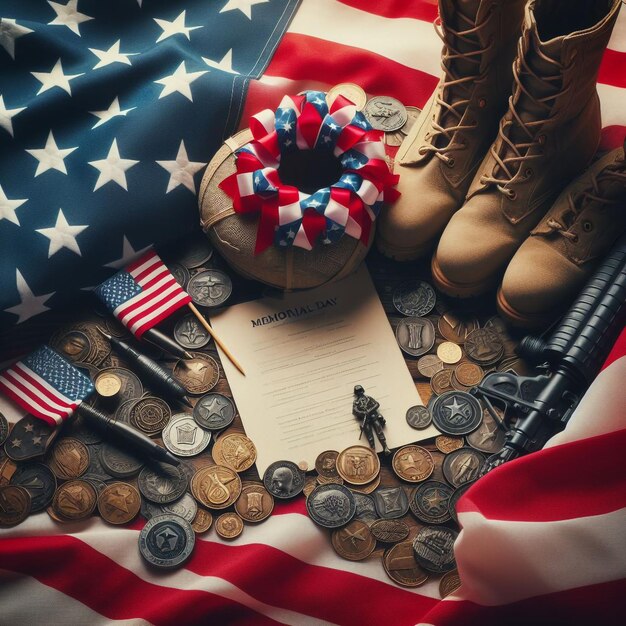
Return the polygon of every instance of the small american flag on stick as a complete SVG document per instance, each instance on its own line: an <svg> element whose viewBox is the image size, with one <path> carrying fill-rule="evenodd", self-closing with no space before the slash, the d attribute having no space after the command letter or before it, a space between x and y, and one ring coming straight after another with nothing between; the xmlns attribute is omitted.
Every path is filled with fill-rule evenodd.
<svg viewBox="0 0 626 626"><path fill-rule="evenodd" d="M23 359L15 363L0 374L0 390L29 413L54 426L59 424L72 415L75 410L94 388L88 377L48 346L42 346Z"/></svg>
<svg viewBox="0 0 626 626"><path fill-rule="evenodd" d="M156 252L150 251L101 284L95 292L117 319L139 339L145 332L170 315L179 308L191 302L191 298L180 286Z"/></svg>

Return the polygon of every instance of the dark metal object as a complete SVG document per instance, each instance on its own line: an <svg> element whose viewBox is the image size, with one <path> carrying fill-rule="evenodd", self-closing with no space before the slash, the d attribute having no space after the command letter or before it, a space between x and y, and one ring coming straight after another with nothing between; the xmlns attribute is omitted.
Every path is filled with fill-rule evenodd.
<svg viewBox="0 0 626 626"><path fill-rule="evenodd" d="M361 429L359 440L364 432L371 448L375 450L375 445L374 432L383 447L383 451L386 455L391 453L387 445L385 436L383 431L383 427L386 423L385 419L378 411L380 404L370 396L365 395L363 387L357 384L354 388L354 393L356 397L353 403L352 413L357 419L362 420Z"/></svg>
<svg viewBox="0 0 626 626"><path fill-rule="evenodd" d="M150 564L158 568L171 569L179 566L187 560L193 551L195 540L195 535L190 523L177 515L166 514L153 517L142 529L139 536L139 551L143 558Z"/></svg>
<svg viewBox="0 0 626 626"><path fill-rule="evenodd" d="M317 524L326 528L335 528L343 526L349 522L354 516L356 511L356 503L353 494L345 486L338 484L326 484L317 486L306 500L306 507L310 518Z"/></svg>
<svg viewBox="0 0 626 626"><path fill-rule="evenodd" d="M191 359L191 355L172 339L164 333L155 328L151 328L144 332L143 337L147 340L168 353L177 358Z"/></svg>
<svg viewBox="0 0 626 626"><path fill-rule="evenodd" d="M187 405L192 406L186 395L185 390L173 376L173 375L152 359L142 354L124 342L101 331L104 336L110 341L111 345L116 351L124 356L144 377L149 386L174 396Z"/></svg>
<svg viewBox="0 0 626 626"><path fill-rule="evenodd" d="M544 372L536 376L519 376L510 372L491 373L472 392L485 403L495 421L505 430L513 414L518 418L514 426L509 427L502 451L488 458L482 469L483 473L523 454L541 449L551 435L565 426L584 393L602 366L626 321L626 236L622 236L584 288L547 342L536 338L525 339L524 352L533 354L535 363L543 363ZM494 404L504 408L504 421L499 420Z"/></svg>
<svg viewBox="0 0 626 626"><path fill-rule="evenodd" d="M117 438L122 441L128 443L133 450L144 454L154 459L173 465L179 465L179 460L144 434L125 423L116 421L114 417L108 416L85 403L81 403L78 410L83 417L91 424L100 429L104 432L113 434Z"/></svg>

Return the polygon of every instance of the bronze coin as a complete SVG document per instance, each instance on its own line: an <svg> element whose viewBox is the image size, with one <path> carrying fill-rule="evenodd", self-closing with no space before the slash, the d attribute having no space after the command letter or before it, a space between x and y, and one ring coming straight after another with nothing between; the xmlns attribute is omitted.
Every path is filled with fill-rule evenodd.
<svg viewBox="0 0 626 626"><path fill-rule="evenodd" d="M200 534L207 532L210 528L213 522L213 517L211 513L199 507L198 507L197 511L191 525L195 533Z"/></svg>
<svg viewBox="0 0 626 626"><path fill-rule="evenodd" d="M429 577L427 573L419 566L415 560L412 542L401 542L386 551L383 557L383 565L386 573L393 581L402 586L409 587L416 587L425 583Z"/></svg>
<svg viewBox="0 0 626 626"><path fill-rule="evenodd" d="M369 528L376 539L384 543L397 543L405 540L409 534L409 528L407 524L399 520L393 519L381 519L373 522Z"/></svg>
<svg viewBox="0 0 626 626"><path fill-rule="evenodd" d="M371 482L378 476L380 469L380 462L378 456L371 448L364 446L357 445L347 448L338 455L336 463L337 470L340 476L347 482L353 485L365 485Z"/></svg>
<svg viewBox="0 0 626 626"><path fill-rule="evenodd" d="M457 363L461 360L463 353L459 345L456 344L449 341L444 341L437 348L437 356L444 364L453 364Z"/></svg>
<svg viewBox="0 0 626 626"><path fill-rule="evenodd" d="M235 504L235 510L245 521L252 522L261 522L269 517L274 507L274 499L262 484L251 484L243 487L240 495Z"/></svg>
<svg viewBox="0 0 626 626"><path fill-rule="evenodd" d="M17 465L11 458L7 457L2 461L0 461L0 486L8 485L13 475L17 469Z"/></svg>
<svg viewBox="0 0 626 626"><path fill-rule="evenodd" d="M128 523L136 517L140 510L141 500L138 490L131 484L121 482L117 482L109 485L100 493L97 504L100 515L107 522L115 525Z"/></svg>
<svg viewBox="0 0 626 626"><path fill-rule="evenodd" d="M101 370L100 376L109 375L113 375L117 377L121 380L121 387L119 392L116 397L120 403L130 399L139 399L143 394L143 387L141 382L137 375L129 369L122 367L108 367L108 368Z"/></svg>
<svg viewBox="0 0 626 626"><path fill-rule="evenodd" d="M451 383L452 382L453 370L447 369L442 369L433 375L430 381L430 385L433 392L438 395L442 395L444 393L453 389Z"/></svg>
<svg viewBox="0 0 626 626"><path fill-rule="evenodd" d="M55 493L51 505L54 512L61 518L65 520L76 520L83 519L90 516L95 509L98 497L95 489L89 482L82 480L71 480L61 485Z"/></svg>
<svg viewBox="0 0 626 626"><path fill-rule="evenodd" d="M86 472L90 462L90 455L87 446L78 439L68 437L64 437L57 441L51 451L50 461L49 466L57 477L65 480L70 479L77 478Z"/></svg>
<svg viewBox="0 0 626 626"><path fill-rule="evenodd" d="M420 374L427 378L431 378L436 372L441 371L444 367L442 360L436 355L428 354L428 355L421 356L417 362L417 367Z"/></svg>
<svg viewBox="0 0 626 626"><path fill-rule="evenodd" d="M49 341L49 345L64 357L73 362L91 362L87 360L94 357L91 343L86 333L80 331L61 329L53 334Z"/></svg>
<svg viewBox="0 0 626 626"><path fill-rule="evenodd" d="M473 387L470 386L466 386L460 383L456 377L455 373L453 373L451 384L453 390L467 392Z"/></svg>
<svg viewBox="0 0 626 626"><path fill-rule="evenodd" d="M98 373L95 379L94 383L96 391L102 398L113 398L121 391L122 385L122 380L116 374L109 372Z"/></svg>
<svg viewBox="0 0 626 626"><path fill-rule="evenodd" d="M0 527L8 527L18 525L27 518L31 510L31 497L27 490L22 487L13 485L4 485L0 487Z"/></svg>
<svg viewBox="0 0 626 626"><path fill-rule="evenodd" d="M303 489L303 493L307 499L308 497L312 491L316 488L318 484L316 480L310 477L308 478L307 478Z"/></svg>
<svg viewBox="0 0 626 626"><path fill-rule="evenodd" d="M302 460L297 463L298 467L301 471L306 473L307 472L309 471L309 466L307 461Z"/></svg>
<svg viewBox="0 0 626 626"><path fill-rule="evenodd" d="M149 435L154 435L160 432L166 427L170 420L171 416L171 409L165 401L157 397L148 396L140 399L130 408L130 421L131 425Z"/></svg>
<svg viewBox="0 0 626 626"><path fill-rule="evenodd" d="M334 450L328 450L319 454L315 462L315 468L319 476L331 479L339 477L337 470L336 464L339 453Z"/></svg>
<svg viewBox="0 0 626 626"><path fill-rule="evenodd" d="M454 375L461 385L472 387L479 384L484 376L484 371L479 365L468 362L462 362L454 369Z"/></svg>
<svg viewBox="0 0 626 626"><path fill-rule="evenodd" d="M342 528L334 531L331 536L331 543L338 555L347 560L354 561L364 560L372 553L376 545L376 541L367 524L360 520L352 520L349 524Z"/></svg>
<svg viewBox="0 0 626 626"><path fill-rule="evenodd" d="M230 512L221 515L217 518L215 526L217 534L224 539L231 540L237 538L243 532L244 524L242 518L235 513Z"/></svg>
<svg viewBox="0 0 626 626"><path fill-rule="evenodd" d="M458 487L467 482L471 482L479 477L481 468L485 460L485 456L481 453L473 448L469 447L463 447L452 452L445 457L442 468L445 479L454 487Z"/></svg>
<svg viewBox="0 0 626 626"><path fill-rule="evenodd" d="M316 479L318 484L344 484L344 480L340 476L334 477L330 477L320 476L318 475Z"/></svg>
<svg viewBox="0 0 626 626"><path fill-rule="evenodd" d="M463 344L470 333L474 330L479 328L478 320L475 317L462 314L458 311L447 311L439 318L438 325L439 332L447 340L457 344Z"/></svg>
<svg viewBox="0 0 626 626"><path fill-rule="evenodd" d="M428 450L416 445L408 445L399 449L394 453L392 461L392 468L398 477L408 482L416 483L427 479L433 473L434 467L434 461L432 456Z"/></svg>
<svg viewBox="0 0 626 626"><path fill-rule="evenodd" d="M180 382L187 392L193 395L201 395L213 389L219 380L219 364L210 356L202 353L192 352L192 359L182 359L176 362L173 372L176 379Z"/></svg>
<svg viewBox="0 0 626 626"><path fill-rule="evenodd" d="M241 481L237 473L229 467L218 465L200 468L194 475L191 480L191 489L193 497L204 506L211 509L223 509L233 504L239 496L242 490Z"/></svg>
<svg viewBox="0 0 626 626"><path fill-rule="evenodd" d="M349 485L350 489L355 492L358 492L362 494L369 494L376 490L380 486L381 478L379 474L374 480L364 485L357 486L353 484Z"/></svg>
<svg viewBox="0 0 626 626"><path fill-rule="evenodd" d="M478 450L490 454L494 454L500 451L504 445L507 431L506 428L499 428L489 410L485 408L483 411L483 418L479 428L466 436L467 441L469 445Z"/></svg>
<svg viewBox="0 0 626 626"><path fill-rule="evenodd" d="M490 365L496 363L502 356L504 352L504 345L498 334L495 330L487 328L479 328L470 332L466 338L465 345L466 352L469 358L478 363L486 365Z"/></svg>
<svg viewBox="0 0 626 626"><path fill-rule="evenodd" d="M230 467L239 473L249 469L255 463L257 456L257 451L252 440L243 434L234 432L222 436L216 440L212 452L213 458L216 464Z"/></svg>
<svg viewBox="0 0 626 626"><path fill-rule="evenodd" d="M435 438L435 444L438 450L444 454L448 454L464 446L464 441L463 437L459 437L444 435L440 435Z"/></svg>
<svg viewBox="0 0 626 626"><path fill-rule="evenodd" d="M457 570L452 570L452 571L445 573L441 579L439 585L439 592L442 599L450 595L456 591L461 586L461 582L459 574Z"/></svg>

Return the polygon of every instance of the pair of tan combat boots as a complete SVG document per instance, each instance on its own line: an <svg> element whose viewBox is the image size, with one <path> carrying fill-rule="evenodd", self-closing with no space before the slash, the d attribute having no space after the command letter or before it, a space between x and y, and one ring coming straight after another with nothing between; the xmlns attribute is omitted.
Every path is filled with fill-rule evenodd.
<svg viewBox="0 0 626 626"><path fill-rule="evenodd" d="M528 326L545 324L578 292L598 261L626 227L626 162L621 147L587 169L598 147L601 129L600 106L596 86L599 65L622 3L616 0L440 0L440 35L444 43L441 81L396 156L395 172L400 174L401 198L381 216L377 239L381 252L398 260L415 259L436 249L432 259L433 280L444 293L459 297L476 296L500 285L497 300L500 312L514 324Z"/></svg>

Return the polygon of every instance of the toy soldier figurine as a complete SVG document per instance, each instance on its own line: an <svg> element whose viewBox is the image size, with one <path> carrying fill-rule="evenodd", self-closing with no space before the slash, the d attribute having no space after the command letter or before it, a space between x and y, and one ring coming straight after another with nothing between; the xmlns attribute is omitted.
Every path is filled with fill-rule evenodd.
<svg viewBox="0 0 626 626"><path fill-rule="evenodd" d="M361 431L361 436L364 432L371 448L375 448L374 432L375 432L382 446L385 454L390 454L391 452L387 446L386 439L383 431L383 427L386 423L385 419L378 411L380 404L370 396L365 395L363 387L357 384L354 388L354 393L356 397L353 403L353 414L357 419L362 420Z"/></svg>

